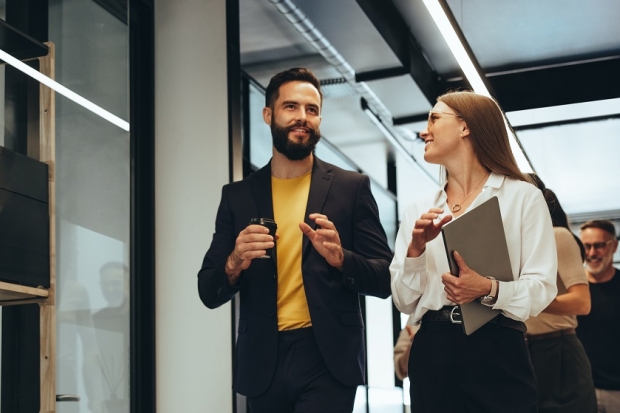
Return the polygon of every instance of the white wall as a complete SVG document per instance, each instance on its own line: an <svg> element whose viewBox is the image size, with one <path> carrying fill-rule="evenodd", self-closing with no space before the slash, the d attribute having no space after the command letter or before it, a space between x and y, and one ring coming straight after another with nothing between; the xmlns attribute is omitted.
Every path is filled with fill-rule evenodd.
<svg viewBox="0 0 620 413"><path fill-rule="evenodd" d="M232 412L230 303L216 310L208 310L200 301L197 292L197 273L214 231L214 220L222 185L228 181L228 155L225 0L155 0L155 72L156 94L155 152L156 170L156 287L157 413Z"/></svg>

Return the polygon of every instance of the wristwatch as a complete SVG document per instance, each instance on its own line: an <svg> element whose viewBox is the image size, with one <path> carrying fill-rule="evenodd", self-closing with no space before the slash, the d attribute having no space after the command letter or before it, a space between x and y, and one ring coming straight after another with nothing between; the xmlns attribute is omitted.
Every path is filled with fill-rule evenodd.
<svg viewBox="0 0 620 413"><path fill-rule="evenodd" d="M491 307L496 303L499 286L499 284L497 280L493 277L487 276L486 278L490 279L492 281L492 285L490 293L479 298L480 302L484 305L490 307Z"/></svg>

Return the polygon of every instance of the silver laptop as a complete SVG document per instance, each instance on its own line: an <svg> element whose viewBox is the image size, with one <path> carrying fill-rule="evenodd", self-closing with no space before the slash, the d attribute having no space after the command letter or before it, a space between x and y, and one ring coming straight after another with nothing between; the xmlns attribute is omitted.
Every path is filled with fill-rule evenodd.
<svg viewBox="0 0 620 413"><path fill-rule="evenodd" d="M453 275L458 276L459 268L453 257L453 252L458 251L468 266L483 276L491 276L500 281L514 281L499 204L497 197L493 197L442 227L442 233L450 270ZM460 306L462 318L462 323L465 334L469 335L501 313L501 311L493 309L482 304L477 300Z"/></svg>

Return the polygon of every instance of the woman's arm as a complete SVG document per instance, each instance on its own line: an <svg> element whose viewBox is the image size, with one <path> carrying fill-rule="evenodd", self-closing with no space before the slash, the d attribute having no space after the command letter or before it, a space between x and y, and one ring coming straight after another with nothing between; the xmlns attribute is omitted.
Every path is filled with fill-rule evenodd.
<svg viewBox="0 0 620 413"><path fill-rule="evenodd" d="M555 227L554 232L556 242L558 262L558 273L561 280L567 288L567 293L557 296L543 312L558 315L587 315L590 311L590 292L582 262L579 247L572 234L568 229Z"/></svg>
<svg viewBox="0 0 620 413"><path fill-rule="evenodd" d="M431 208L420 213L415 204L406 209L395 243L394 256L390 265L392 295L395 306L402 312L406 314L411 314L415 312L421 297L425 293L428 279L427 264L428 253L426 249L428 243L436 239L440 233L443 225L452 219L451 215L439 216L444 211L440 208ZM437 297L440 302L441 297Z"/></svg>
<svg viewBox="0 0 620 413"><path fill-rule="evenodd" d="M546 313L558 315L587 315L590 311L590 294L588 285L578 284L568 288L566 294L558 295L543 312Z"/></svg>
<svg viewBox="0 0 620 413"><path fill-rule="evenodd" d="M394 360L395 374L402 381L408 374L408 363L410 350L414 334L417 329L408 324L402 329L394 348Z"/></svg>

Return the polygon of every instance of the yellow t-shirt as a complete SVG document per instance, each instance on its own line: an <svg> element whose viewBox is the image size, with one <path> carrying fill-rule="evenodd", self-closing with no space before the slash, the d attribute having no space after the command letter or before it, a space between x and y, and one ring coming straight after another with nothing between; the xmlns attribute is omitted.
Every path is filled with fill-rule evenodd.
<svg viewBox="0 0 620 413"><path fill-rule="evenodd" d="M278 279L277 294L278 328L279 331L308 327L312 326L302 276L302 244L304 236L299 227L299 223L304 221L311 179L311 172L293 179L279 179L272 176L272 197L274 212L274 219L277 224L277 233L279 237L276 243Z"/></svg>

